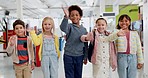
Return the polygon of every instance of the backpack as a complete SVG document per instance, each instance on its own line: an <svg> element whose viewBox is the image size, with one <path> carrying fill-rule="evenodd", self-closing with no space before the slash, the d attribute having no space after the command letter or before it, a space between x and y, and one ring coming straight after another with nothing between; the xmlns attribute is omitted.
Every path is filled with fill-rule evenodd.
<svg viewBox="0 0 148 78"><path fill-rule="evenodd" d="M95 32L93 32L94 36L93 34L94 41L93 39L93 44L89 43L88 50L88 59L90 63L91 61L91 57L93 53L95 42Z"/></svg>

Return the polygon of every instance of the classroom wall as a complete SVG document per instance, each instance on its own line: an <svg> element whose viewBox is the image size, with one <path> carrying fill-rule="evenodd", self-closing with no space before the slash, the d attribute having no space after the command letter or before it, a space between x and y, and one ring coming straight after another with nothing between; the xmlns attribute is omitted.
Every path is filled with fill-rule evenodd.
<svg viewBox="0 0 148 78"><path fill-rule="evenodd" d="M120 5L119 8L119 13L116 17L116 25L118 20L118 19L120 15L125 14L129 15L131 18L132 22L135 21L139 20L138 19L138 6L136 5ZM113 7L111 6L107 6L105 10L107 12L112 12L113 11Z"/></svg>

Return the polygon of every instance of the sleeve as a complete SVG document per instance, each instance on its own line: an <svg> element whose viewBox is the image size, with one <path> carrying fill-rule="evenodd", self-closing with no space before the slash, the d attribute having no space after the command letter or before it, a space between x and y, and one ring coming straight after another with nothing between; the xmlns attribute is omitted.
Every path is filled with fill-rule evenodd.
<svg viewBox="0 0 148 78"><path fill-rule="evenodd" d="M117 39L118 37L117 33L119 32L114 32L108 36L107 39L109 41L113 41Z"/></svg>
<svg viewBox="0 0 148 78"><path fill-rule="evenodd" d="M31 38L29 38L30 42L29 44L29 48L31 56L31 62L34 62L34 58L35 60L34 55L34 51L32 42Z"/></svg>
<svg viewBox="0 0 148 78"><path fill-rule="evenodd" d="M138 34L135 30L136 35L136 39L137 51L137 59L138 63L139 63L143 64L144 62L142 50L140 39Z"/></svg>
<svg viewBox="0 0 148 78"><path fill-rule="evenodd" d="M58 36L55 36L55 43L56 51L58 55L58 59L60 57L60 53L59 46L59 40Z"/></svg>
<svg viewBox="0 0 148 78"><path fill-rule="evenodd" d="M68 32L68 28L69 30L68 25L68 20L69 19L65 18L62 20L61 26L60 24L60 29L67 34Z"/></svg>
<svg viewBox="0 0 148 78"><path fill-rule="evenodd" d="M84 29L85 31L83 35L81 35L80 40L83 42L89 42L85 39L91 37L89 36L87 31L85 27Z"/></svg>
<svg viewBox="0 0 148 78"><path fill-rule="evenodd" d="M89 40L90 41L94 40L93 39L93 33L91 31L88 36L88 34L86 35L82 35L80 39L82 42L89 42L86 40L86 36Z"/></svg>
<svg viewBox="0 0 148 78"><path fill-rule="evenodd" d="M14 51L15 47L15 45L11 46L10 47L10 42L9 40L8 45L6 49L7 52L10 57ZM11 37L10 36L10 38L11 38Z"/></svg>
<svg viewBox="0 0 148 78"><path fill-rule="evenodd" d="M41 35L36 35L35 31L33 29L31 32L30 30L30 35L32 39L35 46L37 46L41 44Z"/></svg>
<svg viewBox="0 0 148 78"><path fill-rule="evenodd" d="M87 35L82 35L80 39L81 39L82 42L87 42L86 39Z"/></svg>
<svg viewBox="0 0 148 78"><path fill-rule="evenodd" d="M84 60L88 58L88 42L84 42L84 48L83 46L84 56Z"/></svg>

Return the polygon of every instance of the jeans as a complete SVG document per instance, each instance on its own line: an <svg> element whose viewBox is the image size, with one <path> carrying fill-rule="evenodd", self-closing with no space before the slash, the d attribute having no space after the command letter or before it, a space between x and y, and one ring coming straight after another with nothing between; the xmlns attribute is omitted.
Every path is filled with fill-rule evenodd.
<svg viewBox="0 0 148 78"><path fill-rule="evenodd" d="M119 54L118 52L117 60L118 68L118 72L119 78L136 78L137 74L137 58L136 54Z"/></svg>
<svg viewBox="0 0 148 78"><path fill-rule="evenodd" d="M85 56L81 55L83 56L71 56L64 54L64 62L65 76L67 78L82 78L82 73L83 61L83 57Z"/></svg>
<svg viewBox="0 0 148 78"><path fill-rule="evenodd" d="M58 60L57 56L53 56L55 55L51 56L42 56L41 67L43 72L44 78L58 78Z"/></svg>

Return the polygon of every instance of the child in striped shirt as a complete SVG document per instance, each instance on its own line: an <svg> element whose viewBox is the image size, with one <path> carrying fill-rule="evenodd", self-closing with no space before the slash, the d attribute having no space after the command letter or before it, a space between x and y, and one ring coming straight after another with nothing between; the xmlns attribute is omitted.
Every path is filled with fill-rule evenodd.
<svg viewBox="0 0 148 78"><path fill-rule="evenodd" d="M12 58L15 71L16 78L31 78L31 72L33 68L34 70L34 53L32 43L31 37L30 39L29 37L25 35L25 25L23 21L21 20L16 20L13 24L13 28L15 33L17 34L10 37L7 49L7 51L10 57L11 56Z"/></svg>

